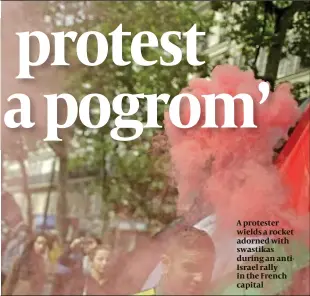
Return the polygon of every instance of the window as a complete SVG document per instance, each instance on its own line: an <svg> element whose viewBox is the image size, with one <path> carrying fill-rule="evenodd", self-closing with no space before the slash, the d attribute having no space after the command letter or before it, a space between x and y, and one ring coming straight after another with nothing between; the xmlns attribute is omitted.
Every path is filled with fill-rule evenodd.
<svg viewBox="0 0 310 296"><path fill-rule="evenodd" d="M226 33L227 31L225 27L221 25L219 28L218 35L219 33L219 41L217 42L221 43L225 41L226 37Z"/></svg>
<svg viewBox="0 0 310 296"><path fill-rule="evenodd" d="M280 78L285 76L286 62L286 60L284 59L282 59L279 64L278 70L277 77Z"/></svg>
<svg viewBox="0 0 310 296"><path fill-rule="evenodd" d="M300 66L299 70L309 69L309 65L306 64L304 59L301 59L300 62Z"/></svg>
<svg viewBox="0 0 310 296"><path fill-rule="evenodd" d="M30 176L39 175L41 174L41 171L42 163L38 161L31 161L31 160L27 162L27 165L28 173Z"/></svg>
<svg viewBox="0 0 310 296"><path fill-rule="evenodd" d="M265 71L267 60L267 53L265 49L262 49L260 52L257 62L257 64L256 64L259 75L263 75Z"/></svg>
<svg viewBox="0 0 310 296"><path fill-rule="evenodd" d="M296 63L296 57L292 56L290 56L286 58L281 60L279 65L278 72L278 78L281 78L290 75L295 74L297 70Z"/></svg>
<svg viewBox="0 0 310 296"><path fill-rule="evenodd" d="M240 57L239 64L240 69L241 68L245 66L245 64L246 60L244 56L241 55Z"/></svg>
<svg viewBox="0 0 310 296"><path fill-rule="evenodd" d="M240 67L244 66L245 62L245 57L241 55L243 54L239 53L234 57L234 63L233 61L234 65L235 65L239 67Z"/></svg>
<svg viewBox="0 0 310 296"><path fill-rule="evenodd" d="M16 162L7 162L5 165L4 172L4 176L10 178L18 177L21 176L21 173L19 164Z"/></svg>
<svg viewBox="0 0 310 296"><path fill-rule="evenodd" d="M294 73L296 73L300 70L301 66L300 63L301 65L300 61L300 57L296 56L294 58Z"/></svg>

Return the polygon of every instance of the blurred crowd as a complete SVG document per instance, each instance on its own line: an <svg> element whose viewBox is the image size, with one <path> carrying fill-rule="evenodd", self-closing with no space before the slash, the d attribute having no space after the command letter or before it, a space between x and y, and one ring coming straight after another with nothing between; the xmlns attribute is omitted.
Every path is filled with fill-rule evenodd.
<svg viewBox="0 0 310 296"><path fill-rule="evenodd" d="M21 227L14 238L8 242L2 255L2 293L5 295L50 295L55 294L60 295L89 295L102 294L101 286L101 279L98 275L102 272L106 264L110 251L110 247L102 244L100 239L93 235L82 236L74 239L70 243L62 244L59 235L54 231L37 233L31 237L25 228ZM85 285L86 280L91 273L93 275L91 284ZM85 294L85 288L90 290Z"/></svg>
<svg viewBox="0 0 310 296"><path fill-rule="evenodd" d="M206 232L181 223L158 234L143 245L137 246L134 252L126 255L119 253L102 239L91 234L79 236L66 243L62 243L60 237L56 231L40 232L33 235L29 234L26 226L22 225L3 249L2 260L2 295L210 295L221 294L213 292L225 283L234 282L235 278L235 272L229 273L214 280L213 275L215 268L217 250L212 239ZM296 272L290 286L276 295L309 295L309 264Z"/></svg>
<svg viewBox="0 0 310 296"><path fill-rule="evenodd" d="M135 260L133 253L129 256L137 263L135 271L131 260L128 265L125 257L115 253L111 246L102 242L100 238L90 234L75 238L66 244L62 244L57 232L41 232L29 237L26 228L21 227L16 236L5 248L2 258L2 295L98 295L133 294L143 290L139 276L148 274L148 263L142 259ZM145 246L137 252L152 252L146 256L149 261L149 266L154 267L158 262L163 264L162 278L156 289L151 295L172 293L177 294L182 293L198 295L205 291L211 279L215 253L214 247L211 238L204 232L191 227L187 227L180 231L173 240L173 244L168 244L164 256L158 245ZM134 286L138 279L139 286ZM116 274L112 275L116 269ZM150 291L145 294L150 295Z"/></svg>

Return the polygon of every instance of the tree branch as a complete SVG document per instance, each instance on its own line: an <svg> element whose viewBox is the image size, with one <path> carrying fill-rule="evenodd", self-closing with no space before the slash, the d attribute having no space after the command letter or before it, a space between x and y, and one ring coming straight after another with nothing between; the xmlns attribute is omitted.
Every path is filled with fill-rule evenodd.
<svg viewBox="0 0 310 296"><path fill-rule="evenodd" d="M256 51L254 60L252 66L252 68L256 77L257 77L258 73L258 70L256 65L259 55L260 51L263 41L265 33L267 18L267 8L265 3L266 1L264 3L264 16L263 27L260 40L260 43L258 47L256 47Z"/></svg>

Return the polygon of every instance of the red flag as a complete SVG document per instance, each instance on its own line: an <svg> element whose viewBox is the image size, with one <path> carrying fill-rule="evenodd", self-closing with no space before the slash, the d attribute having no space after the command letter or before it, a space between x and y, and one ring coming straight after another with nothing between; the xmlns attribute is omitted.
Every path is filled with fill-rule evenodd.
<svg viewBox="0 0 310 296"><path fill-rule="evenodd" d="M295 209L298 215L302 215L310 212L309 193L310 184L309 179L309 163L310 123L310 107L308 107L302 117L278 158L276 164L283 177L283 181L289 186L290 192L290 198L288 202L288 207Z"/></svg>

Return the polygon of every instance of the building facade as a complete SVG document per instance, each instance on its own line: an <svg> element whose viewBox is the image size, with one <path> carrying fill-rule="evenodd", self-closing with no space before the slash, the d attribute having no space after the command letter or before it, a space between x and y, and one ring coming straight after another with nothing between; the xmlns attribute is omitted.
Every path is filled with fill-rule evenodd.
<svg viewBox="0 0 310 296"><path fill-rule="evenodd" d="M215 21L217 24L211 28L205 47L205 52L208 56L211 64L215 65L218 63L222 63L228 57L229 57L227 61L229 64L236 65L240 67L244 67L245 59L241 52L236 44L233 44L224 38L227 33L226 28L222 27L218 24L225 18L221 13L215 11ZM276 83L289 82L293 84L300 83L305 83L304 93L301 99L305 99L310 97L310 68L304 66L303 62L300 57L291 55L282 59L279 66ZM263 75L267 61L267 54L266 50L261 50L257 60L256 66L258 70L258 75ZM197 9L201 13L210 8L210 2L198 2Z"/></svg>
<svg viewBox="0 0 310 296"><path fill-rule="evenodd" d="M59 162L53 151L48 147L44 147L30 154L28 159L25 163L28 180L28 188L32 198L32 207L34 222L36 228L40 227L43 223L45 211L47 210L47 226L51 228L55 228L58 194ZM98 232L98 218L100 221L101 211L101 197L92 195L87 192L88 182L93 178L87 175L87 171L85 175L70 174L68 185L67 197L68 207L68 219L81 229L86 231L92 229ZM20 207L25 221L27 214L27 199L25 196L23 188L23 176L20 168L20 164L16 161L4 161L3 169L4 173L3 184L4 189L12 194Z"/></svg>

